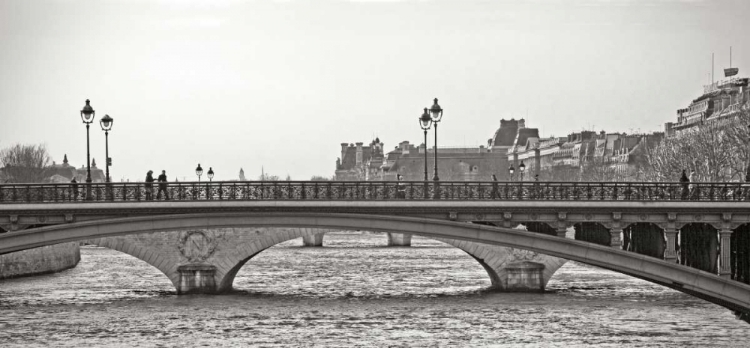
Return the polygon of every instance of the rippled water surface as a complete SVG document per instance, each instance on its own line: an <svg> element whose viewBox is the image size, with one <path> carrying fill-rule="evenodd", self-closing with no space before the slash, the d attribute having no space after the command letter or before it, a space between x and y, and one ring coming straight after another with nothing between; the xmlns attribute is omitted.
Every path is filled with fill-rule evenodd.
<svg viewBox="0 0 750 348"><path fill-rule="evenodd" d="M436 241L415 237L411 248L386 248L386 235L362 233L327 233L324 248L303 248L299 239L264 251L244 266L234 282L235 293L213 296L201 295L177 296L169 280L156 269L128 255L102 248L83 247L79 267L56 274L0 281L0 347L33 346L79 347L84 346L487 346L654 346L737 347L750 346L750 325L737 320L728 309L634 278L570 261L554 275L545 294L508 294L483 291L491 284L483 268L464 252Z"/></svg>

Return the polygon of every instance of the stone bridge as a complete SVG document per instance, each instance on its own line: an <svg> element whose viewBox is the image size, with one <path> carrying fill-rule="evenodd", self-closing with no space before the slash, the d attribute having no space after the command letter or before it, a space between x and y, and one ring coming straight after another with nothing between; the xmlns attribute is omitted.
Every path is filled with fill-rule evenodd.
<svg viewBox="0 0 750 348"><path fill-rule="evenodd" d="M486 269L494 287L509 290L537 285L540 291L565 260L575 260L648 280L730 308L745 319L750 311L750 287L745 282L746 265L732 240L744 242L750 223L750 203L743 195L744 186L708 184L686 194L678 184L556 183L428 183L320 183L303 182L245 183L172 183L166 192L170 200L147 201L143 184L79 185L26 185L0 186L0 227L9 232L0 234L0 254L59 243L85 240L136 256L161 270L173 282L179 293L228 291L237 272L252 256L278 243L295 238L317 235L333 230L361 230L411 234L437 239L467 251ZM640 238L634 226L650 231L656 238ZM576 228L575 239L564 238L569 227ZM699 243L688 243L708 231L708 238ZM512 228L525 224L529 231ZM696 255L708 260L701 264Z"/></svg>

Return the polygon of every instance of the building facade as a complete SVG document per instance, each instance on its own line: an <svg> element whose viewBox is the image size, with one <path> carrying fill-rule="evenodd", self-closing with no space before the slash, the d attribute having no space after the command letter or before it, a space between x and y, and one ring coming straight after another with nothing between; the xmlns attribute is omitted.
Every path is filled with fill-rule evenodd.
<svg viewBox="0 0 750 348"><path fill-rule="evenodd" d="M674 136L678 136L685 132L689 131L695 126L726 119L739 115L741 110L750 106L750 88L748 88L748 78L737 78L733 77L725 80L715 82L709 85L704 86L703 94L691 102L688 107L676 110L677 118L676 122L666 122L664 128L666 136L670 137Z"/></svg>

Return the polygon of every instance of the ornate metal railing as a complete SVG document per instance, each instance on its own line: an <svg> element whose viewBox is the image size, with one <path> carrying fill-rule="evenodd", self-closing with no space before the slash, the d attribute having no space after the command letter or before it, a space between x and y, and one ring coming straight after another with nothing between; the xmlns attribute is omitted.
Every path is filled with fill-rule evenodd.
<svg viewBox="0 0 750 348"><path fill-rule="evenodd" d="M0 184L0 203L120 202L132 202L162 200L179 201L288 200L315 200L319 201L350 200L364 201L371 200L496 200L513 201L522 200L553 201L750 201L750 183L695 183L691 184L651 182L640 183L628 182L459 182L443 181L439 182L335 181L239 181L235 182L170 182L165 185L157 183L31 184Z"/></svg>

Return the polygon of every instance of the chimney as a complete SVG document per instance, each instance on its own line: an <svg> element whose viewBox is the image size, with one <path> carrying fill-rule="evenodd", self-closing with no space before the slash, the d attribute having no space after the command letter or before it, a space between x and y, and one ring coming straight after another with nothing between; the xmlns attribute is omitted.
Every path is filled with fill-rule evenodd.
<svg viewBox="0 0 750 348"><path fill-rule="evenodd" d="M408 154L410 151L409 141L404 141L399 144L401 148L402 152L402 154Z"/></svg>
<svg viewBox="0 0 750 348"><path fill-rule="evenodd" d="M341 147L341 158L342 162L345 156L346 151L348 144L346 143L340 143Z"/></svg>
<svg viewBox="0 0 750 348"><path fill-rule="evenodd" d="M523 118L518 121L518 127L519 129L523 128L527 128L525 126L525 120Z"/></svg>
<svg viewBox="0 0 750 348"><path fill-rule="evenodd" d="M363 142L356 142L356 164L359 165L363 162L363 147L362 149Z"/></svg>

